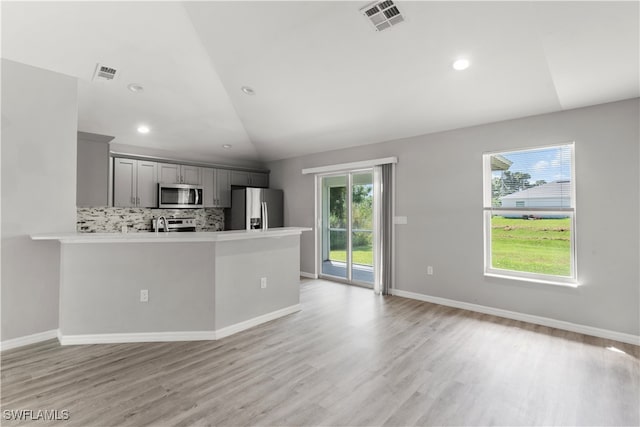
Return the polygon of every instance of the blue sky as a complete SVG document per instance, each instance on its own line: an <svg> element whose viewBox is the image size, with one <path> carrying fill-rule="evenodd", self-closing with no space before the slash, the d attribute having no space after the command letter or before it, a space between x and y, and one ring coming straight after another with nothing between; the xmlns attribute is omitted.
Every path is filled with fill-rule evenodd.
<svg viewBox="0 0 640 427"><path fill-rule="evenodd" d="M571 146L557 146L525 151L507 152L499 153L504 157L513 162L509 170L512 172L525 172L530 174L532 183L538 180L544 180L548 182L571 179ZM493 177L500 177L500 171L493 171Z"/></svg>

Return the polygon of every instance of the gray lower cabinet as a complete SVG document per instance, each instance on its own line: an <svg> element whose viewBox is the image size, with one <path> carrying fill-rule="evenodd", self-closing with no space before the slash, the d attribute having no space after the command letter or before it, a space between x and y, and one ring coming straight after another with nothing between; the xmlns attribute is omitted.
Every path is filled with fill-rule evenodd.
<svg viewBox="0 0 640 427"><path fill-rule="evenodd" d="M225 169L205 168L201 168L202 184L204 191L204 207L231 207L231 202L230 193L231 189L230 178L230 171Z"/></svg>
<svg viewBox="0 0 640 427"><path fill-rule="evenodd" d="M138 160L122 158L114 158L114 167L113 171L114 179L113 198L115 207L157 207L157 176L158 166L156 162Z"/></svg>
<svg viewBox="0 0 640 427"><path fill-rule="evenodd" d="M254 172L238 171L232 170L230 179L231 181L231 185L237 186L252 187L268 188L269 184L269 175L266 173L258 173Z"/></svg>

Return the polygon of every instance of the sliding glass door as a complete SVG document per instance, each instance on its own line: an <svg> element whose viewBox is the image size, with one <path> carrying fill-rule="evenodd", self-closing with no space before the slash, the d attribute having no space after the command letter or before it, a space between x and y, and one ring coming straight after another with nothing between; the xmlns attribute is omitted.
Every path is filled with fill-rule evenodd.
<svg viewBox="0 0 640 427"><path fill-rule="evenodd" d="M321 200L320 204L321 214L320 218L321 248L320 266L321 276L338 279L355 284L372 287L374 283L374 244L375 240L374 219L374 197L373 170L369 169L341 174L322 176L320 180L320 188Z"/></svg>

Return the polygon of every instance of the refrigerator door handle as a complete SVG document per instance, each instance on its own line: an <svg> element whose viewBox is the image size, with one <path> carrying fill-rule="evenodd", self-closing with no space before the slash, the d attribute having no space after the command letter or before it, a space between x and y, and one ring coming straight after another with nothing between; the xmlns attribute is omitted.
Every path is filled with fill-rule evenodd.
<svg viewBox="0 0 640 427"><path fill-rule="evenodd" d="M262 207L262 228L263 230L267 230L268 228L268 209L266 201L261 203Z"/></svg>

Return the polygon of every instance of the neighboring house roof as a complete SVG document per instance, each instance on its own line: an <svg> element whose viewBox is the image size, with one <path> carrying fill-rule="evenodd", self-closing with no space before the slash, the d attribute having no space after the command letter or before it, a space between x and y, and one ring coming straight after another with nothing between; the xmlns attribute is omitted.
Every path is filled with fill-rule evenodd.
<svg viewBox="0 0 640 427"><path fill-rule="evenodd" d="M511 165L512 165L512 161L506 158L501 155L496 154L491 156L491 170L494 171L501 171L508 170Z"/></svg>
<svg viewBox="0 0 640 427"><path fill-rule="evenodd" d="M570 180L560 180L534 187L511 194L500 198L500 200L509 199L525 199L548 198L565 198L571 196L571 184Z"/></svg>

